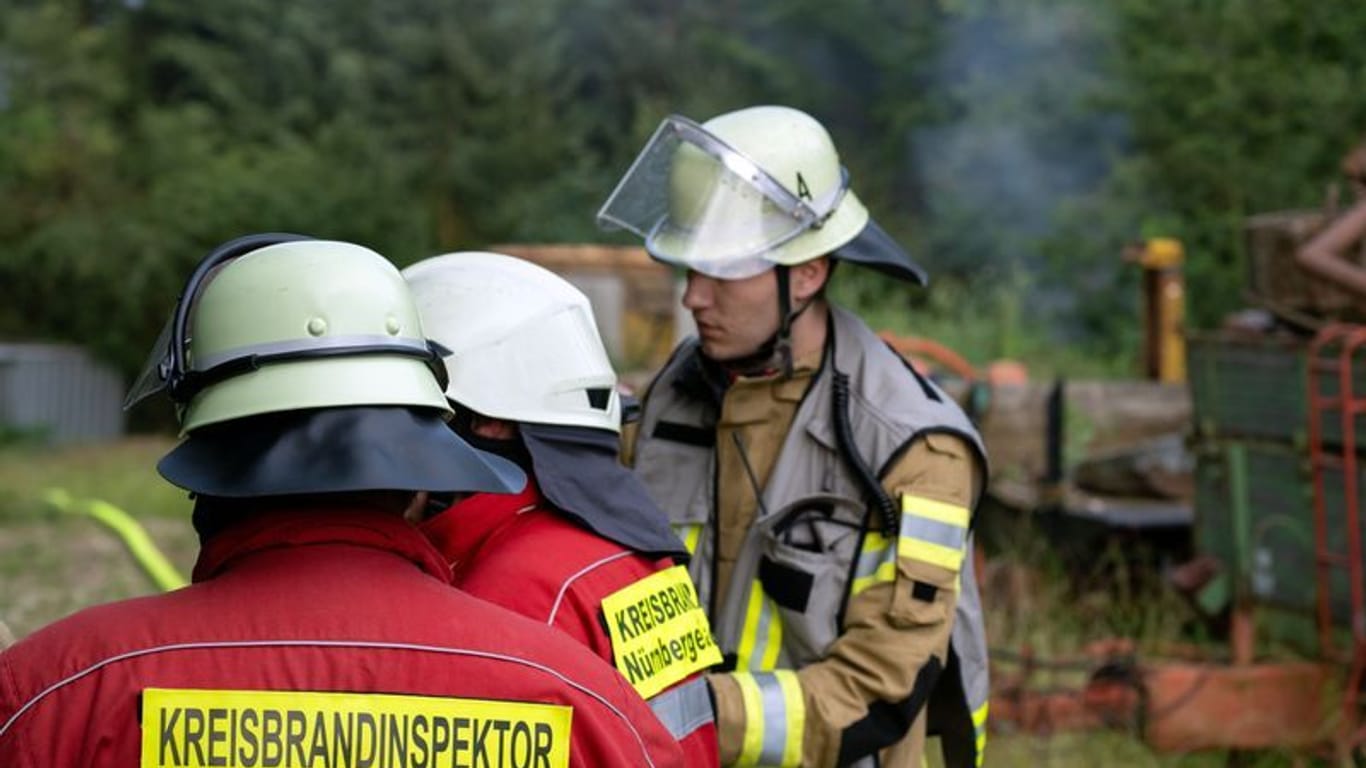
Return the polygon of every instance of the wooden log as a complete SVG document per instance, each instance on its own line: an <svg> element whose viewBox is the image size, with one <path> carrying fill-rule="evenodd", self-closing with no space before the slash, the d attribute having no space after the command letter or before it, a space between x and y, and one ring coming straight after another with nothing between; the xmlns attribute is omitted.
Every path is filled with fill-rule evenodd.
<svg viewBox="0 0 1366 768"><path fill-rule="evenodd" d="M1137 380L1083 380L1066 382L1063 457L1067 466L1113 454L1163 436L1188 432L1191 416L1191 402L1187 386ZM1052 382L1033 382L1021 386L999 387L991 391L987 411L980 417L979 425L991 459L993 477L1028 483L1041 479L1047 468L1047 401L1053 386Z"/></svg>
<svg viewBox="0 0 1366 768"><path fill-rule="evenodd" d="M1297 326L1316 327L1326 320L1360 320L1366 317L1366 308L1357 297L1338 286L1303 269L1296 260L1296 251L1322 229L1331 217L1322 210L1289 210L1259 214L1248 218L1242 228L1248 263L1246 293L1249 299ZM1359 265L1363 264L1363 252L1359 247L1353 257Z"/></svg>

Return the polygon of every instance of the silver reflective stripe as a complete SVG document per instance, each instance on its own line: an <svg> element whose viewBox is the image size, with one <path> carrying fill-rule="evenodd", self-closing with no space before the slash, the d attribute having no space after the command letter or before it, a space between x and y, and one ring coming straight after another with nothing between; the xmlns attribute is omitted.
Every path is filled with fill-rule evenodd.
<svg viewBox="0 0 1366 768"><path fill-rule="evenodd" d="M707 683L704 678L700 677L660 693L647 701L658 718L668 729L675 739L681 741L699 728L714 722L714 714Z"/></svg>
<svg viewBox="0 0 1366 768"><path fill-rule="evenodd" d="M912 513L903 514L900 530L901 535L936 544L955 550L962 550L965 542L967 530L962 527L919 516Z"/></svg>
<svg viewBox="0 0 1366 768"><path fill-rule="evenodd" d="M690 555L696 555L697 546L699 542L699 538L703 527L701 524L677 524L673 526L675 533L684 543L685 547Z"/></svg>
<svg viewBox="0 0 1366 768"><path fill-rule="evenodd" d="M760 673L754 676L759 689L765 721L765 727L760 755L760 764L783 765L785 748L788 740L788 713L783 691L775 676L771 674Z"/></svg>
<svg viewBox="0 0 1366 768"><path fill-rule="evenodd" d="M983 760L988 736L987 731L990 691L988 653L980 599L973 557L965 557L959 599L957 603L951 642L959 661L959 681L972 718L974 728L976 757L980 767ZM970 537L968 545L969 553L972 546Z"/></svg>
<svg viewBox="0 0 1366 768"><path fill-rule="evenodd" d="M740 639L737 648L737 669L744 670L765 671L774 669L777 665L782 648L782 628L776 605L764 592L758 579L751 582Z"/></svg>
<svg viewBox="0 0 1366 768"><path fill-rule="evenodd" d="M777 619L776 612L770 599L765 594L762 600L758 623L755 632L755 652L751 658L754 663L750 668L767 670L773 668L764 662L765 657L770 655L769 645L772 635L772 625Z"/></svg>
<svg viewBox="0 0 1366 768"><path fill-rule="evenodd" d="M881 564L889 559L894 561L895 550L886 538L875 532L869 532L857 560L855 571L855 579L867 578L874 575Z"/></svg>
<svg viewBox="0 0 1366 768"><path fill-rule="evenodd" d="M795 671L786 669L768 673L733 673L732 677L739 686L745 712L745 724L739 756L733 765L743 768L755 766L797 766L801 764L806 715L804 695Z"/></svg>
<svg viewBox="0 0 1366 768"><path fill-rule="evenodd" d="M877 532L869 532L856 562L854 576L850 589L851 596L859 594L868 587L880 582L889 582L894 580L897 551L893 543Z"/></svg>

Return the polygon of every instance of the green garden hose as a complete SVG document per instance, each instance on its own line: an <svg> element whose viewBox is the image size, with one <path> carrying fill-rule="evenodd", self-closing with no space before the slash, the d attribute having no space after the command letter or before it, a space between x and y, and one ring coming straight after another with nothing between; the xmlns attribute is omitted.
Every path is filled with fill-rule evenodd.
<svg viewBox="0 0 1366 768"><path fill-rule="evenodd" d="M44 495L44 500L60 512L90 517L103 524L118 535L132 556L159 588L168 591L182 587L188 583L184 576L169 561L152 540L142 525L130 514L107 502L97 499L76 500L64 489L48 489Z"/></svg>

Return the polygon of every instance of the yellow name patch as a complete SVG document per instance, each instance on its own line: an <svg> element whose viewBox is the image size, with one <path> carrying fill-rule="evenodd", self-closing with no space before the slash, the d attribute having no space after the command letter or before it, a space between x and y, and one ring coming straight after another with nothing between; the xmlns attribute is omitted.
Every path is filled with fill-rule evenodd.
<svg viewBox="0 0 1366 768"><path fill-rule="evenodd" d="M567 768L569 761L572 708L567 706L472 699L349 693L160 689L143 690L141 768L476 768Z"/></svg>
<svg viewBox="0 0 1366 768"><path fill-rule="evenodd" d="M656 573L614 593L601 602L611 640L616 666L642 697L649 698L695 672L721 662L721 655L711 636L710 627L685 566L676 566Z"/></svg>

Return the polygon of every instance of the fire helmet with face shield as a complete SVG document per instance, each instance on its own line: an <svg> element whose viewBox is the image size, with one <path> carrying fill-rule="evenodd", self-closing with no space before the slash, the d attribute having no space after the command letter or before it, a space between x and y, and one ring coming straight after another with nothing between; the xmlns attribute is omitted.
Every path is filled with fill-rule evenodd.
<svg viewBox="0 0 1366 768"><path fill-rule="evenodd" d="M720 115L700 125L678 114L665 118L599 211L598 222L605 228L625 228L644 238L646 250L656 260L720 279L744 279L776 266L794 266L825 255L870 266L900 279L924 285L926 274L876 223L849 186L849 176L825 127L803 111L779 106L756 106Z"/></svg>

